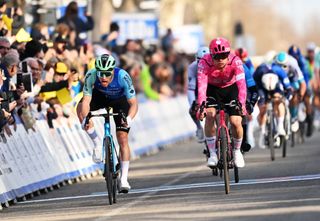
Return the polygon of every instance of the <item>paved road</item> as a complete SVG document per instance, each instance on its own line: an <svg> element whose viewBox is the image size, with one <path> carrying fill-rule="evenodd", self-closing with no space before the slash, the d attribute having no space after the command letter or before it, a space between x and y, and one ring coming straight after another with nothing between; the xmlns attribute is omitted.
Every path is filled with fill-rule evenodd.
<svg viewBox="0 0 320 221"><path fill-rule="evenodd" d="M100 175L76 184L66 186L44 195L39 196L25 202L14 205L0 212L1 221L10 220L43 220L47 221L62 220L97 220L129 221L152 220L233 220L242 221L261 220L312 221L320 220L320 165L319 161L320 153L320 138L318 133L303 144L289 149L287 158L281 158L281 151L277 150L277 159L271 163L269 151L256 148L246 155L246 167L240 170L240 183L232 185L230 195L225 194L222 179L212 176L210 170L206 167L201 145L192 140L187 141L168 147L156 154L132 162L130 172L130 182L133 188L129 194L119 196L118 203L110 207L105 192L105 183Z"/></svg>

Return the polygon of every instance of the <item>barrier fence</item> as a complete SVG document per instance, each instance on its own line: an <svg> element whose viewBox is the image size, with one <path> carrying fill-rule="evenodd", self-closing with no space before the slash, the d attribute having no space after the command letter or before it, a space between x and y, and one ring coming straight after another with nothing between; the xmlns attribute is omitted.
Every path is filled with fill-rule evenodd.
<svg viewBox="0 0 320 221"><path fill-rule="evenodd" d="M22 124L17 124L16 132L11 126L12 136L8 137L6 143L0 142L0 201L2 205L8 206L8 202L19 200L24 200L28 194L39 193L40 190L52 189L52 187L62 182L69 182L75 179L89 175L102 168L101 164L94 164L91 159L93 143L83 129L74 115L68 118L60 118L54 121L54 129L49 129L46 121L42 120L36 122L35 127L35 132L31 130L27 132ZM132 159L157 151L160 147L189 137L194 134L195 127L191 119L188 114L188 104L186 96L178 96L161 102L149 101L139 104L139 111L131 128L129 136L129 141ZM95 127L100 139L102 139L104 131L103 126L104 120L101 118L94 118ZM115 128L112 120L112 134L115 134Z"/></svg>

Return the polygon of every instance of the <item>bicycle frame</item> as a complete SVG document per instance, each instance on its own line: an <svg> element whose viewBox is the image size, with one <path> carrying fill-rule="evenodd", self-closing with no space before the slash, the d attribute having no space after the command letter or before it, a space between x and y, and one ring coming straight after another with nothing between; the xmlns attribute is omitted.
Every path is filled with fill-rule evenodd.
<svg viewBox="0 0 320 221"><path fill-rule="evenodd" d="M104 166L104 175L107 185L109 204L116 203L116 195L118 171L120 170L120 161L116 150L111 132L110 120L110 116L120 115L125 121L125 116L123 112L117 113L110 113L110 108L105 108L97 111L93 111L89 112L86 124L91 117L104 117L104 126L103 151L105 161ZM119 168L116 166L119 165Z"/></svg>
<svg viewBox="0 0 320 221"><path fill-rule="evenodd" d="M213 175L217 175L217 167L220 171L220 177L222 177L222 171L223 171L225 186L225 192L227 195L230 191L229 169L234 169L235 179L235 183L239 182L239 178L238 169L234 164L233 160L233 150L232 141L229 133L229 129L226 123L226 119L225 108L226 106L233 107L237 106L237 101L231 101L230 103L224 104L208 104L207 107L214 107L217 111L216 118L217 116L220 118L216 121L218 125L217 130L217 149L218 163L216 168L213 168Z"/></svg>

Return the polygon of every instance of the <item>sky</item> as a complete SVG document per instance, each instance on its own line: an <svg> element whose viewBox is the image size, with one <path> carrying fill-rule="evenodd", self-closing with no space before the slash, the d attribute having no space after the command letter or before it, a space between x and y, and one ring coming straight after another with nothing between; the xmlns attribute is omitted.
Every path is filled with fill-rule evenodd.
<svg viewBox="0 0 320 221"><path fill-rule="evenodd" d="M268 6L273 7L274 7L277 12L282 14L289 18L292 21L298 32L303 32L304 28L304 27L309 20L308 21L308 16L312 15L313 16L317 14L320 19L320 1L318 0L261 0L256 0L254 1L261 2L265 2Z"/></svg>

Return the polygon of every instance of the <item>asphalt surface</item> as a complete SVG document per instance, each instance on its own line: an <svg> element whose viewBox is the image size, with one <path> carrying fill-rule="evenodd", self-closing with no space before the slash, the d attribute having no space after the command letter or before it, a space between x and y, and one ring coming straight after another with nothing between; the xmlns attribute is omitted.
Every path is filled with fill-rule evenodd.
<svg viewBox="0 0 320 221"><path fill-rule="evenodd" d="M271 162L269 149L261 149L255 148L245 155L246 167L240 170L240 182L236 185L233 181L230 194L226 195L224 191L223 179L212 175L211 171L205 165L205 159L202 153L203 146L191 139L165 148L158 153L133 161L130 166L129 181L133 189L127 194L118 195L118 203L110 206L106 194L106 186L102 176L98 175L94 177L72 185L67 185L56 190L13 205L0 211L0 220L38 220L52 221L61 220L99 220L128 220L132 221L145 220L230 220L245 221L257 220L316 221L320 220L320 165L319 161L320 153L320 133L316 133L313 137L307 139L304 144L299 144L293 148L289 147L286 158L281 158L281 150L276 150L276 160Z"/></svg>

